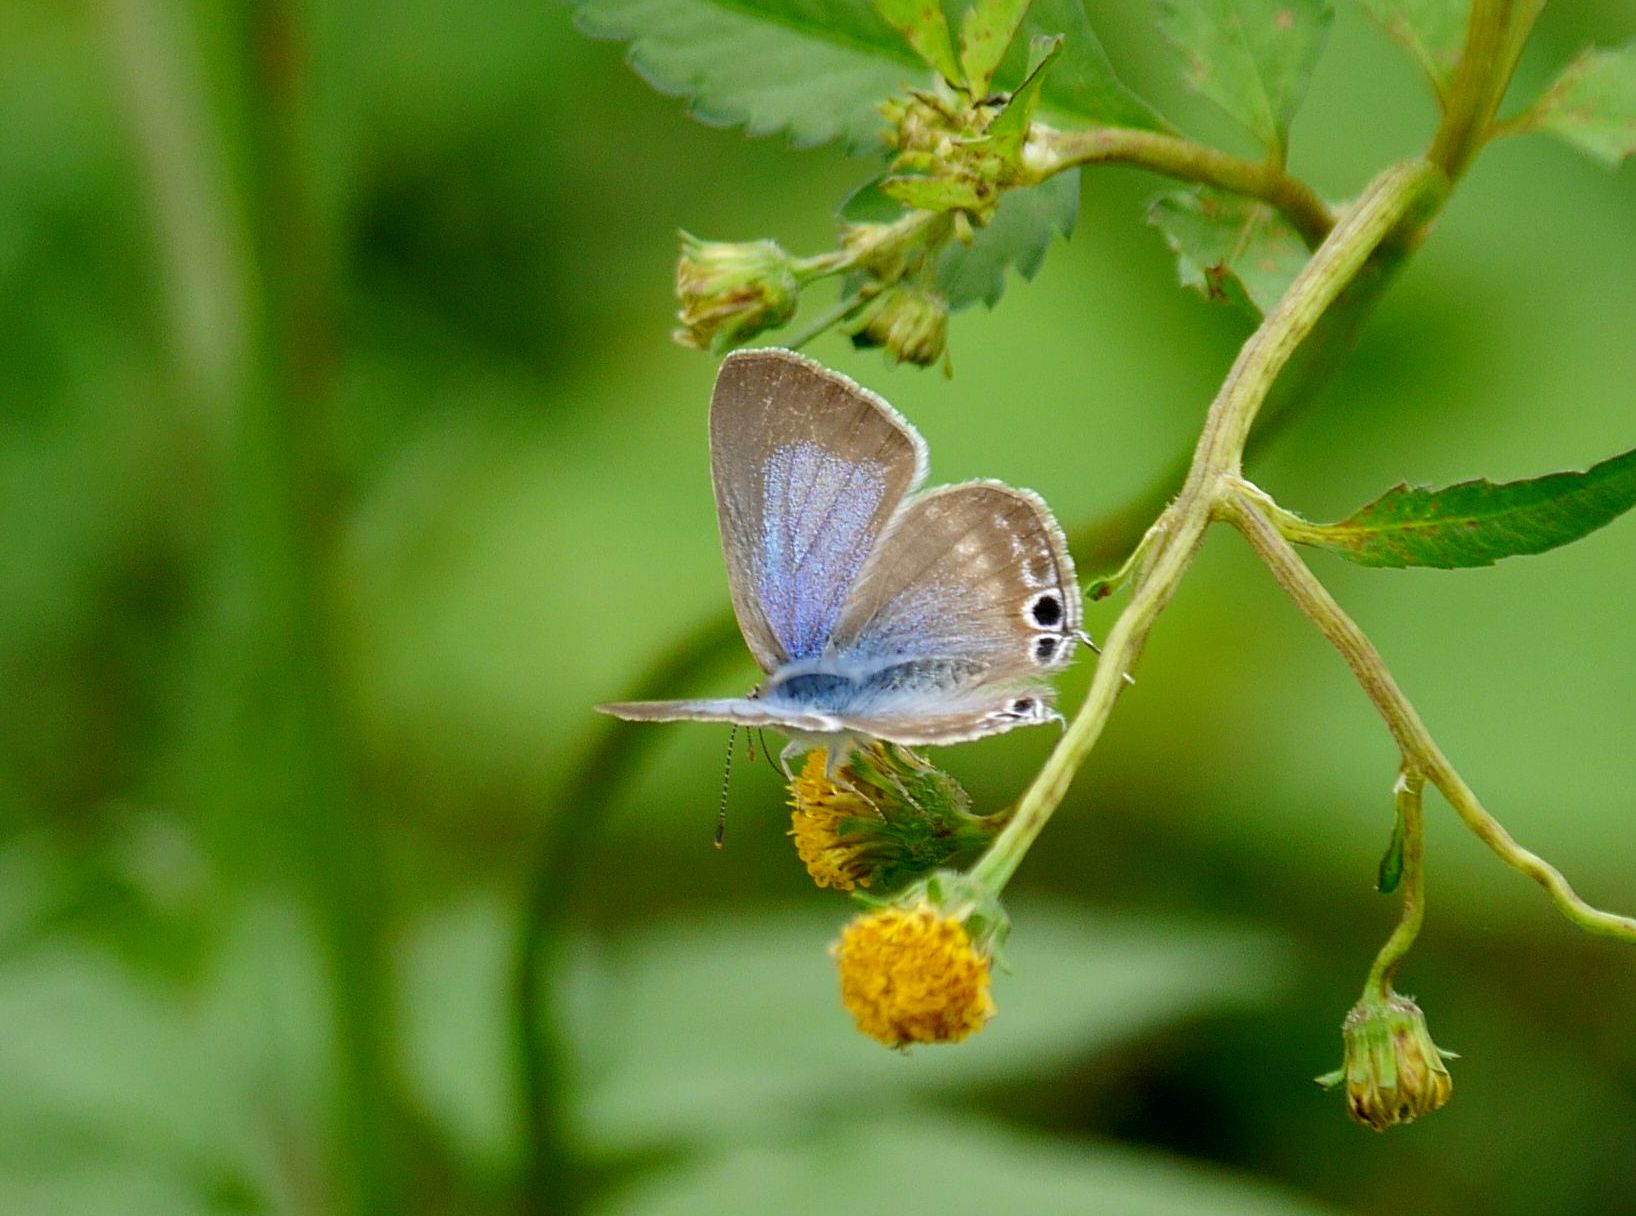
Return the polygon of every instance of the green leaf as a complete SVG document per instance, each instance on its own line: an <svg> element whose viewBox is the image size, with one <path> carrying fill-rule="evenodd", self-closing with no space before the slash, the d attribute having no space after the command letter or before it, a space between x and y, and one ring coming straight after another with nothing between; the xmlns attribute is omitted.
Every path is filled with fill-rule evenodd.
<svg viewBox="0 0 1636 1216"><path fill-rule="evenodd" d="M1403 872L1404 822L1401 810L1399 810L1388 846L1379 863L1377 873L1377 891L1383 894L1389 894L1395 890L1399 884Z"/></svg>
<svg viewBox="0 0 1636 1216"><path fill-rule="evenodd" d="M1527 126L1548 131L1612 167L1636 153L1636 40L1619 49L1586 49L1530 110L1524 121Z"/></svg>
<svg viewBox="0 0 1636 1216"><path fill-rule="evenodd" d="M961 28L960 58L972 96L980 100L987 95L991 81L1007 52L1028 9L1030 0L977 0L964 19Z"/></svg>
<svg viewBox="0 0 1636 1216"><path fill-rule="evenodd" d="M1007 267L1014 268L1026 281L1039 270L1054 234L1070 235L1079 209L1079 173L1061 172L1036 186L1005 191L989 224L976 231L970 246L953 241L941 255L935 282L953 310L963 309L980 301L993 308L1005 289Z"/></svg>
<svg viewBox="0 0 1636 1216"><path fill-rule="evenodd" d="M808 1119L825 1110L857 1103L860 1095L889 1094L898 1104L952 1089L1040 1075L1181 1019L1257 1005L1271 997L1291 965L1278 940L1244 929L1108 917L1076 907L1017 904L1006 952L1012 970L996 977L994 992L1001 1014L979 1034L959 1046L895 1053L858 1034L837 998L834 967L825 952L844 914L832 904L829 916L758 915L652 928L601 955L580 953L563 1006L586 1084L576 1095L585 1105L574 1116L586 1143L622 1152L654 1144L738 1140L779 1120Z"/></svg>
<svg viewBox="0 0 1636 1216"><path fill-rule="evenodd" d="M901 34L920 58L947 81L958 86L963 80L961 69L956 60L946 16L939 0L873 0L875 9L885 21Z"/></svg>
<svg viewBox="0 0 1636 1216"><path fill-rule="evenodd" d="M1249 130L1266 148L1280 154L1286 145L1289 125L1305 94L1314 67L1326 41L1334 14L1329 0L1157 0L1161 30L1186 59L1185 81Z"/></svg>
<svg viewBox="0 0 1636 1216"><path fill-rule="evenodd" d="M799 147L843 138L853 149L875 145L882 123L877 104L910 84L926 84L926 70L899 35L863 0L572 0L577 25L590 36L628 42L630 64L659 91L686 98L695 117L715 125L744 125L751 136L783 132Z"/></svg>
<svg viewBox="0 0 1636 1216"><path fill-rule="evenodd" d="M1566 472L1502 484L1477 479L1437 490L1399 485L1340 524L1315 525L1291 516L1278 523L1291 540L1326 548L1367 566L1457 568L1489 565L1504 557L1539 553L1572 542L1605 525L1636 504L1636 450L1605 461L1584 472Z"/></svg>
<svg viewBox="0 0 1636 1216"><path fill-rule="evenodd" d="M1028 51L1035 37L1064 36L1064 52L1054 63L1042 91L1043 105L1061 117L1103 124L1149 129L1168 129L1168 124L1144 101L1137 97L1117 76L1086 14L1082 0L1035 0L1022 23L1020 37L1015 38L997 76L1003 80L1020 80L1027 74Z"/></svg>
<svg viewBox="0 0 1636 1216"><path fill-rule="evenodd" d="M848 1110L817 1125L778 1126L737 1142L717 1156L679 1164L613 1197L595 1209L596 1216L714 1216L724 1212L1105 1213L1114 1216L1321 1216L1333 1210L1253 1178L1152 1152L1040 1135L981 1120L929 1112L889 1117L854 1113L871 1095L863 1091L848 1097ZM895 1071L900 1075L914 1067L913 1055Z"/></svg>
<svg viewBox="0 0 1636 1216"><path fill-rule="evenodd" d="M1364 11L1415 59L1432 82L1439 96L1446 93L1463 48L1472 0L1360 0Z"/></svg>
<svg viewBox="0 0 1636 1216"><path fill-rule="evenodd" d="M1212 299L1229 299L1253 313L1265 314L1281 298L1308 258L1308 250L1300 237L1277 210L1265 204L1205 188L1169 192L1155 198L1148 207L1148 222L1160 231L1177 258L1179 281Z"/></svg>

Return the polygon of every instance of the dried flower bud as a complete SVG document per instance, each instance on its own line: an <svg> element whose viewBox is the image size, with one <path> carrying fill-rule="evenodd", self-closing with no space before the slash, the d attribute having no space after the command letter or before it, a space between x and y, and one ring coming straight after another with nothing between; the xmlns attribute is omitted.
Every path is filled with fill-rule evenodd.
<svg viewBox="0 0 1636 1216"><path fill-rule="evenodd" d="M1452 1093L1452 1079L1443 1061L1454 1054L1438 1048L1429 1035L1423 1013L1412 999L1393 993L1384 999L1368 995L1351 1010L1343 1024L1345 1055L1342 1069L1318 1079L1320 1083L1330 1087L1344 1083L1348 1113L1353 1120L1378 1131L1410 1122L1445 1105Z"/></svg>
<svg viewBox="0 0 1636 1216"><path fill-rule="evenodd" d="M882 347L894 361L926 366L936 363L944 354L947 342L948 306L943 297L935 291L911 286L900 285L887 289L851 332L852 342L859 347Z"/></svg>
<svg viewBox="0 0 1636 1216"><path fill-rule="evenodd" d="M697 349L725 349L766 330L788 323L797 309L800 287L793 259L772 240L733 244L702 241L683 232L681 255L677 264L676 290L681 306L677 316L681 326L671 335L678 344Z"/></svg>

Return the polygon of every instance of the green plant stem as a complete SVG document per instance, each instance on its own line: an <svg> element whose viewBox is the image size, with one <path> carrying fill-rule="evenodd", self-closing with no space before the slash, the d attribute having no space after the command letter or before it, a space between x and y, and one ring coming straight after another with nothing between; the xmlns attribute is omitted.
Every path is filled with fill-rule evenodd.
<svg viewBox="0 0 1636 1216"><path fill-rule="evenodd" d="M1267 203L1282 213L1312 249L1327 236L1335 221L1331 211L1310 187L1275 164L1248 160L1173 135L1120 127L1095 127L1062 131L1035 123L1024 151L1024 164L1030 178L1037 182L1064 170L1098 164L1116 164L1143 168L1166 176L1207 185Z"/></svg>
<svg viewBox="0 0 1636 1216"><path fill-rule="evenodd" d="M1417 938L1424 919L1423 857L1424 853L1423 810L1424 777L1406 762L1394 788L1401 841L1402 871L1400 886L1402 892L1400 920L1376 957L1365 984L1365 996L1375 996L1384 1001L1390 997L1397 969Z"/></svg>
<svg viewBox="0 0 1636 1216"><path fill-rule="evenodd" d="M1383 718L1406 761L1439 790L1469 829L1509 866L1543 886L1565 916L1585 931L1636 942L1636 919L1596 909L1579 897L1559 871L1535 854L1520 846L1487 810L1449 762L1389 672L1375 646L1343 610L1263 512L1258 492L1239 491L1224 505L1223 513L1237 526L1282 587L1339 652Z"/></svg>
<svg viewBox="0 0 1636 1216"><path fill-rule="evenodd" d="M1416 223L1443 197L1446 184L1440 172L1420 160L1391 166L1378 177L1337 224L1280 301L1246 343L1209 410L1182 493L1156 524L1152 547L1133 594L1109 634L1085 700L1053 752L1019 802L1014 817L972 871L972 877L995 893L1002 889L1058 805L1098 739L1157 618L1171 600L1230 487L1236 483L1248 434L1258 411L1281 372L1323 316L1370 261L1377 249L1403 225Z"/></svg>
<svg viewBox="0 0 1636 1216"><path fill-rule="evenodd" d="M1516 0L1474 0L1470 11L1465 42L1448 95L1443 119L1426 156L1453 181L1460 178L1489 135L1492 122L1504 95L1537 6L1526 4L1520 17Z"/></svg>

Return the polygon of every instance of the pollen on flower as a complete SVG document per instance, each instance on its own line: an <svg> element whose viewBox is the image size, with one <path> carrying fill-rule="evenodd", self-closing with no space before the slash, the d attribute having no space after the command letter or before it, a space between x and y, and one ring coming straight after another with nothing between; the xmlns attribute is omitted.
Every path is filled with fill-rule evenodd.
<svg viewBox="0 0 1636 1216"><path fill-rule="evenodd" d="M958 1042L980 1029L996 1011L990 992L989 961L975 950L965 926L925 905L909 908L883 908L849 923L832 950L840 976L842 1000L862 1033L898 1049L913 1043Z"/></svg>
<svg viewBox="0 0 1636 1216"><path fill-rule="evenodd" d="M788 835L792 836L799 856L814 883L821 888L830 887L843 892L869 887L871 870L860 843L845 843L842 829L847 820L875 813L857 793L833 783L827 772L827 752L818 750L810 752L804 767L791 783L792 826Z"/></svg>

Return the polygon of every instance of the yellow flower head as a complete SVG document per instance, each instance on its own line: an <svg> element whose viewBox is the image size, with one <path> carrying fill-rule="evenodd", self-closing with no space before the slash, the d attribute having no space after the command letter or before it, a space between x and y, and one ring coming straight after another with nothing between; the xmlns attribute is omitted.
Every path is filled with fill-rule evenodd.
<svg viewBox="0 0 1636 1216"><path fill-rule="evenodd" d="M877 814L857 792L833 782L827 772L827 752L818 750L809 753L805 766L791 784L792 827L789 833L794 839L798 855L816 885L844 892L869 887L873 868L866 856L867 847L849 822Z"/></svg>
<svg viewBox="0 0 1636 1216"><path fill-rule="evenodd" d="M925 902L906 907L877 908L852 920L832 949L839 971L842 1000L861 1032L889 1046L901 1049L912 1043L958 1042L980 1029L996 1011L990 992L990 959L978 950L963 923Z"/></svg>
<svg viewBox="0 0 1636 1216"><path fill-rule="evenodd" d="M816 885L846 892L862 889L890 891L939 869L954 866L986 847L1004 818L972 815L965 793L953 779L906 749L877 742L854 748L833 772L827 752L814 750L790 785L791 830L798 854Z"/></svg>

